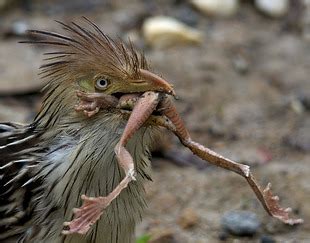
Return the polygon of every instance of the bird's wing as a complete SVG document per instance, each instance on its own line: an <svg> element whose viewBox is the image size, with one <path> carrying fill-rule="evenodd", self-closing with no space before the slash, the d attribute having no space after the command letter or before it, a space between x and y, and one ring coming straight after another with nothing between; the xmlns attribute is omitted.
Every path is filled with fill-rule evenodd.
<svg viewBox="0 0 310 243"><path fill-rule="evenodd" d="M38 187L37 182L34 181L30 171L38 162L36 155L37 146L35 146L38 140L39 133L35 132L34 127L10 123L0 123L0 242L6 242L23 234L25 230L24 225L31 217L31 212L30 203L35 194L35 188Z"/></svg>

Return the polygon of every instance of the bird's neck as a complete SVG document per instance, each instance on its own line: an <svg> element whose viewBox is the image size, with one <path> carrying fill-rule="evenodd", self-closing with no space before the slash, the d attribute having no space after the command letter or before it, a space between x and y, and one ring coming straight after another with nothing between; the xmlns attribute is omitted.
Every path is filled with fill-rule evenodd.
<svg viewBox="0 0 310 243"><path fill-rule="evenodd" d="M69 126L61 125L45 132L42 141L49 141L49 144L42 145L49 148L49 154L42 160L47 162L42 168L40 173L44 179L46 187L43 196L46 197L46 204L41 206L37 210L46 213L45 217L41 218L46 222L54 222L50 224L56 234L60 233L62 227L62 223L71 219L72 215L72 209L81 205L80 195L85 194L88 196L104 196L110 193L118 184L125 175L119 166L114 153L114 149L116 144L119 140L125 126L125 122L118 115L99 113L96 117L89 119L87 123L73 123ZM144 196L143 182L151 177L149 175L150 168L149 153L148 149L151 141L152 132L150 128L145 127L139 130L128 143L127 148L133 157L137 174L137 181L130 183L129 187L123 191L119 197L107 208L99 222L93 226L92 230L88 236L88 240L92 242L130 242L133 233L136 220L140 218L145 205ZM74 238L72 242L82 242L80 236L69 236Z"/></svg>

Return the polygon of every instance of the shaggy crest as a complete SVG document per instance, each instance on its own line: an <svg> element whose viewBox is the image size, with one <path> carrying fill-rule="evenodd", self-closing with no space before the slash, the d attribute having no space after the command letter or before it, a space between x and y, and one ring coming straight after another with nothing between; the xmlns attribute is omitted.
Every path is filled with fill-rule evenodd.
<svg viewBox="0 0 310 243"><path fill-rule="evenodd" d="M118 79L129 80L136 79L140 79L139 69L150 69L143 54L136 51L130 41L127 47L119 40L114 40L101 31L98 26L85 17L82 17L86 23L93 30L90 30L74 22L67 24L57 21L65 30L67 35L62 35L57 33L35 30L30 30L29 34L35 39L30 41L23 41L22 43L38 44L52 46L58 48L58 51L50 52L43 54L50 57L43 59L46 63L41 66L41 72L42 78L49 78L53 80L58 80L69 74L72 77L78 78L87 72L99 73L105 75Z"/></svg>

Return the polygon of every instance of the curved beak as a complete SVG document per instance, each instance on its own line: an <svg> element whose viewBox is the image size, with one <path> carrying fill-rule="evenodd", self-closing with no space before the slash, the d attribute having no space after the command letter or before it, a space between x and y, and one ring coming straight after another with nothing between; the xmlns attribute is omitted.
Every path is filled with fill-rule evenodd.
<svg viewBox="0 0 310 243"><path fill-rule="evenodd" d="M148 82L149 90L163 92L174 96L175 98L176 96L176 95L172 85L167 82L167 81L155 74L147 70L141 69L139 70L141 78Z"/></svg>

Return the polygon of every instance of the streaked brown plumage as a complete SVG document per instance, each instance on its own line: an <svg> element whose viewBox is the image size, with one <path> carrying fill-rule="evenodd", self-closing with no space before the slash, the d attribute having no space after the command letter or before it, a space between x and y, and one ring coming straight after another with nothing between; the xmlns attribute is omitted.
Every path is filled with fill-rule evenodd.
<svg viewBox="0 0 310 243"><path fill-rule="evenodd" d="M56 50L45 54L47 63L43 65L41 74L48 82L45 88L45 98L41 110L31 125L25 126L10 124L2 124L0 142L1 166L0 241L6 242L18 240L29 242L64 242L131 242L134 230L135 222L141 218L141 214L145 206L144 197L143 182L150 179L149 148L154 128L146 127L140 129L129 142L128 149L136 163L137 181L132 183L108 208L105 215L87 236L73 235L65 236L61 234L64 222L72 217L72 209L80 204L80 196L84 194L91 196L107 195L120 181L124 175L117 162L114 153L114 148L124 128L126 121L117 109L101 110L96 116L90 117L74 110L78 102L77 90L119 95L157 89L162 90L163 87L156 87L140 76L139 69L149 69L144 57L136 52L130 44L128 48L122 43L111 39L99 30L97 26L85 19L90 28L86 29L74 23L68 25L60 22L68 36L42 31L31 31L35 39L31 43L53 46ZM102 77L109 82L108 88L101 91L96 88L95 81Z"/></svg>

